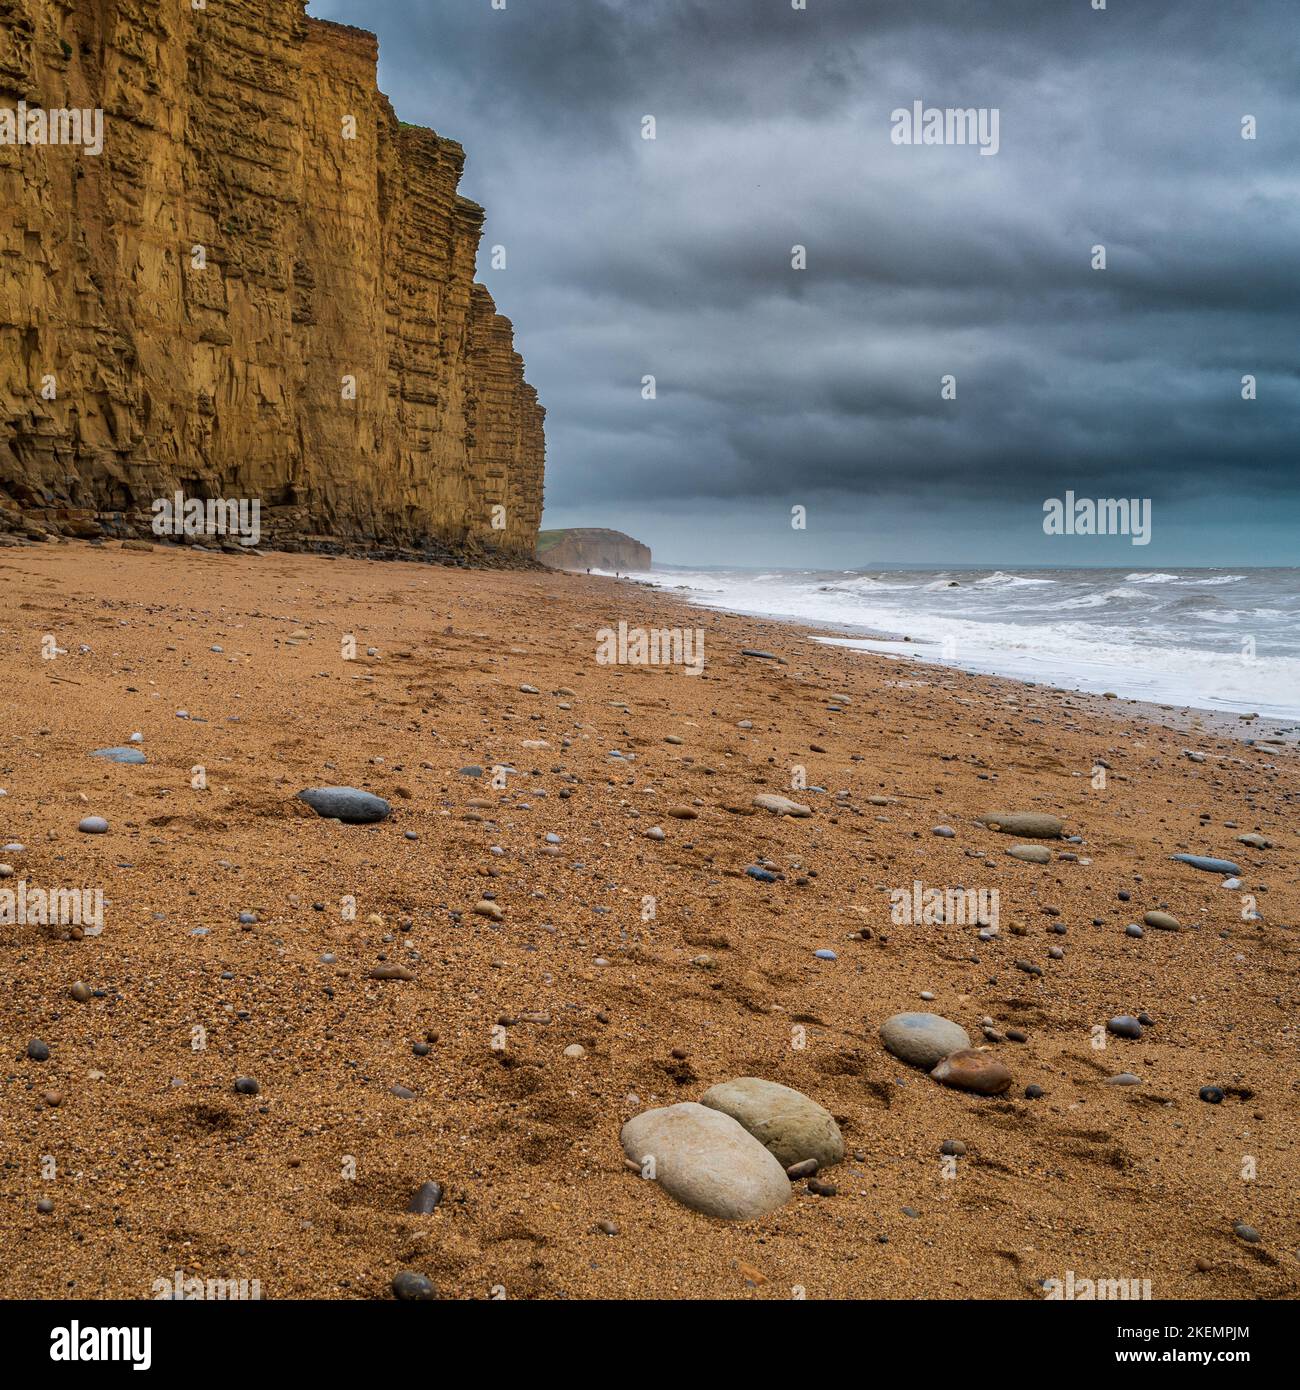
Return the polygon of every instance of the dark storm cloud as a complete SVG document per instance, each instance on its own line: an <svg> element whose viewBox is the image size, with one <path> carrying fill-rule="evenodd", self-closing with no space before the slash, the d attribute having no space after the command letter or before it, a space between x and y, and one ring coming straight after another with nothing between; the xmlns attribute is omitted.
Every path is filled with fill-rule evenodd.
<svg viewBox="0 0 1300 1390"><path fill-rule="evenodd" d="M506 0L313 0L310 13L375 29L381 40L381 82L401 116L463 141L468 159L463 191L488 208L484 244L508 247L507 272L480 265L548 409L548 523L623 525L668 559L859 564L866 520L888 513L894 540L915 532L925 557L984 559L1051 495L1147 495L1178 519L1183 559L1292 560L1254 521L1256 503L1271 523L1300 520L1298 325L1300 310L1300 70L1293 0L1225 5L1213 0L1114 0L1100 13L1086 0L812 1L800 12L784 0ZM1000 150L892 145L890 113L913 104L998 108ZM834 526L788 534L789 506L817 501ZM1245 373L1259 377L1259 400L1240 399ZM808 270L791 270L792 245L807 246ZM940 400L942 375L957 377L957 400ZM1243 115L1258 119L1258 140L1240 139ZM644 374L657 377L658 400L640 399ZM1093 245L1106 246L1107 270L1090 268ZM657 119L656 141L639 137L645 113Z"/></svg>

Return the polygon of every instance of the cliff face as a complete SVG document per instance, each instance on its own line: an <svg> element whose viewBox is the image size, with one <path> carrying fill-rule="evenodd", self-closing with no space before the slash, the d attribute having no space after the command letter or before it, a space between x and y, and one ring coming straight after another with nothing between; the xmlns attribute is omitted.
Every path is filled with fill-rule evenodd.
<svg viewBox="0 0 1300 1390"><path fill-rule="evenodd" d="M570 528L539 533L537 554L539 559L550 567L567 570L596 569L615 572L648 571L651 567L651 553L648 547L623 533L605 528Z"/></svg>
<svg viewBox="0 0 1300 1390"><path fill-rule="evenodd" d="M473 275L484 212L456 192L465 154L457 143L400 123L376 86L377 43L372 34L307 18L303 0L212 0L200 11L176 0L84 0L76 8L43 0L0 0L0 108L103 108L103 154L67 146L0 146L0 527L21 512L67 534L147 529L152 501L182 491L187 497L260 499L263 530L273 542L293 544L319 533L353 542L532 555L542 504L544 415L513 346L511 326Z"/></svg>

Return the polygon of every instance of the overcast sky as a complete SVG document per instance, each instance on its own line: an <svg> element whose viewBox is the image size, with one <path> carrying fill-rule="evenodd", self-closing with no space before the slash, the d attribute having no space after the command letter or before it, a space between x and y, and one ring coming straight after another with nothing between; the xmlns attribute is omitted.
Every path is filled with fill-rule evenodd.
<svg viewBox="0 0 1300 1390"><path fill-rule="evenodd" d="M1300 15L1296 0L1106 0L925 0L703 0L458 0L311 0L308 12L378 32L381 84L400 117L461 141L468 154L462 191L488 209L478 273L516 327L516 342L547 411L547 526L611 525L647 542L658 562L851 567L899 561L1141 565L1300 563ZM1152 542L1044 535L1043 502L1069 490L1082 498L1151 498ZM999 147L894 144L890 114L919 100L928 107L997 108ZM493 271L487 248L505 245L509 268ZM1243 375L1256 376L1258 400L1242 401ZM793 245L807 246L807 270L791 269ZM956 400L940 399L943 376L956 377ZM644 375L657 378L657 400L642 399ZM807 529L791 528L793 506L807 508ZM1093 246L1106 247L1107 269L1092 269ZM1255 117L1257 139L1242 139L1243 117ZM655 116L656 139L642 139L644 116Z"/></svg>

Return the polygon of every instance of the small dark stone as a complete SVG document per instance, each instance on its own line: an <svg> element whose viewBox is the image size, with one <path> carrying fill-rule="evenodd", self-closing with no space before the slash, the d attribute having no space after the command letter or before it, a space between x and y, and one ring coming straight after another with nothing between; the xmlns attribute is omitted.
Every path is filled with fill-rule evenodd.
<svg viewBox="0 0 1300 1390"><path fill-rule="evenodd" d="M424 1275L410 1271L401 1271L393 1278L391 1286L394 1296L400 1301L431 1301L438 1297L431 1281Z"/></svg>
<svg viewBox="0 0 1300 1390"><path fill-rule="evenodd" d="M32 1039L27 1046L27 1056L34 1061L41 1062L48 1060L50 1053L49 1046L39 1039Z"/></svg>
<svg viewBox="0 0 1300 1390"><path fill-rule="evenodd" d="M1138 1040L1143 1036L1142 1026L1136 1018L1129 1016L1117 1016L1107 1020L1106 1029L1116 1036L1129 1039Z"/></svg>
<svg viewBox="0 0 1300 1390"><path fill-rule="evenodd" d="M810 1158L790 1165L786 1170L787 1176L792 1182L811 1177L818 1171L820 1164L816 1158Z"/></svg>
<svg viewBox="0 0 1300 1390"><path fill-rule="evenodd" d="M54 1201L48 1197L37 1200L36 1207L37 1212L43 1214L51 1214L54 1210Z"/></svg>
<svg viewBox="0 0 1300 1390"><path fill-rule="evenodd" d="M1046 1094L1044 1088L1036 1084L1031 1084L1025 1087L1025 1098L1030 1099L1037 1099L1042 1097Z"/></svg>
<svg viewBox="0 0 1300 1390"><path fill-rule="evenodd" d="M408 1213L421 1214L428 1214L435 1210L442 1200L443 1196L443 1189L440 1184L435 1181L426 1181L416 1191L410 1200L406 1209Z"/></svg>
<svg viewBox="0 0 1300 1390"><path fill-rule="evenodd" d="M940 1147L940 1154L947 1156L965 1156L967 1152L967 1146L963 1140L944 1140Z"/></svg>
<svg viewBox="0 0 1300 1390"><path fill-rule="evenodd" d="M1208 1085L1201 1088L1198 1094L1200 1099L1205 1102L1211 1104L1219 1104L1223 1101L1225 1094L1223 1090L1216 1086Z"/></svg>
<svg viewBox="0 0 1300 1390"><path fill-rule="evenodd" d="M260 1093L260 1085L254 1078L242 1076L236 1079L234 1086L235 1092L246 1095L256 1095Z"/></svg>
<svg viewBox="0 0 1300 1390"><path fill-rule="evenodd" d="M1233 1225L1234 1234L1248 1243L1259 1243L1262 1239L1260 1235L1254 1228L1243 1222L1239 1221Z"/></svg>
<svg viewBox="0 0 1300 1390"><path fill-rule="evenodd" d="M807 1190L823 1197L832 1197L837 1195L838 1190L835 1185L827 1181L815 1177L808 1179Z"/></svg>

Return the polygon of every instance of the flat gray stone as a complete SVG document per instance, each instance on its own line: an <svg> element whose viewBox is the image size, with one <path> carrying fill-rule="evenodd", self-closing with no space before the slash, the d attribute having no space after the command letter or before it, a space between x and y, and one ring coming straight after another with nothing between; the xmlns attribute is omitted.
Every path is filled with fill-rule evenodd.
<svg viewBox="0 0 1300 1390"><path fill-rule="evenodd" d="M1055 815L1039 812L995 812L976 818L978 823L998 832L1031 838L1050 839L1061 838L1065 822Z"/></svg>
<svg viewBox="0 0 1300 1390"><path fill-rule="evenodd" d="M114 762L124 764L145 764L148 760L143 751L135 747L121 746L93 750L89 756L105 759Z"/></svg>
<svg viewBox="0 0 1300 1390"><path fill-rule="evenodd" d="M1180 931L1180 924L1176 918L1167 912L1156 910L1151 910L1144 913L1143 922L1147 925L1157 929L1171 931Z"/></svg>
<svg viewBox="0 0 1300 1390"><path fill-rule="evenodd" d="M1173 860L1184 863L1192 867L1203 871L1223 874L1236 875L1242 872L1239 866L1230 861L1214 858L1179 853L1171 856Z"/></svg>
<svg viewBox="0 0 1300 1390"><path fill-rule="evenodd" d="M844 1155L844 1144L836 1122L828 1111L800 1091L778 1083L754 1077L741 1077L712 1087L699 1099L702 1105L730 1116L752 1135L786 1168L812 1158L823 1168L840 1162Z"/></svg>
<svg viewBox="0 0 1300 1390"><path fill-rule="evenodd" d="M1043 865L1051 863L1051 852L1045 846L1031 845L1019 845L1009 848L1006 852L1010 856L1026 862Z"/></svg>
<svg viewBox="0 0 1300 1390"><path fill-rule="evenodd" d="M677 1201L694 1210L726 1220L753 1220L781 1207L789 1198L793 1189L780 1162L732 1117L702 1105L688 1102L645 1111L625 1123L620 1136L625 1154Z"/></svg>
<svg viewBox="0 0 1300 1390"><path fill-rule="evenodd" d="M880 1028L880 1036L887 1050L896 1057L912 1065L929 1069L954 1051L971 1048L971 1039L964 1029L949 1020L930 1013L901 1013L888 1018Z"/></svg>
<svg viewBox="0 0 1300 1390"><path fill-rule="evenodd" d="M350 787L325 787L304 790L298 794L298 799L303 800L319 815L325 818L336 818L347 823L372 823L386 819L392 808L387 801L366 791Z"/></svg>

